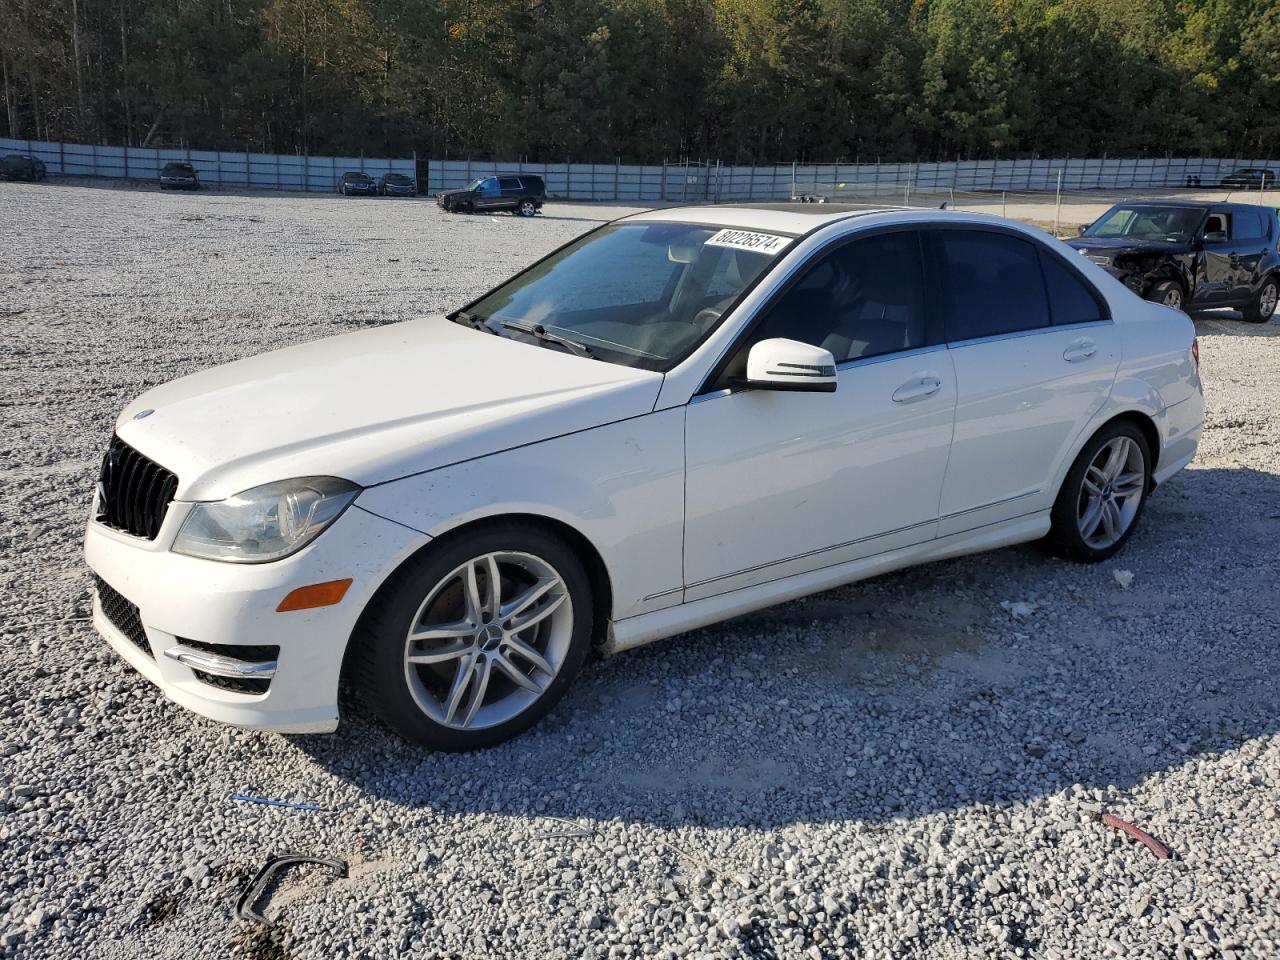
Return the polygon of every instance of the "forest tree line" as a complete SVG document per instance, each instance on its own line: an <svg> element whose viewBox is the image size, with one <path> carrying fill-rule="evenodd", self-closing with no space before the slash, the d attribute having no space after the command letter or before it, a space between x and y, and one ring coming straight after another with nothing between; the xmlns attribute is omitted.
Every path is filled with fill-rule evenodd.
<svg viewBox="0 0 1280 960"><path fill-rule="evenodd" d="M652 161L689 156L745 162L949 159L959 157L1197 155L1280 156L1280 0L0 0L0 61L5 106L0 135L97 143L306 153L521 158L537 161Z"/></svg>

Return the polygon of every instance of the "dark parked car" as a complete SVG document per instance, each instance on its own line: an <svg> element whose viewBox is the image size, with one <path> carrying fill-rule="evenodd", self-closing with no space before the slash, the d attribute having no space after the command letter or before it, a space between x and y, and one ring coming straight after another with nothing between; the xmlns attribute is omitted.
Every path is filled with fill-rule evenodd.
<svg viewBox="0 0 1280 960"><path fill-rule="evenodd" d="M1190 312L1223 307L1240 309L1248 321L1264 323L1275 313L1280 286L1280 222L1275 209L1256 205L1160 201L1119 203L1068 243L1108 271L1144 298Z"/></svg>
<svg viewBox="0 0 1280 960"><path fill-rule="evenodd" d="M540 210L546 198L545 185L541 177L527 174L500 174L493 176L478 178L464 189L441 192L437 197L438 205L447 211L468 213L480 211L509 210L522 216L532 217Z"/></svg>
<svg viewBox="0 0 1280 960"><path fill-rule="evenodd" d="M357 195L365 195L372 196L378 194L378 185L373 178L363 172L346 172L341 177L338 184L338 192L344 196Z"/></svg>
<svg viewBox="0 0 1280 960"><path fill-rule="evenodd" d="M180 189L197 190L201 187L198 175L192 164L185 162L171 162L166 164L159 174L159 181L161 189Z"/></svg>
<svg viewBox="0 0 1280 960"><path fill-rule="evenodd" d="M1244 168L1227 175L1221 182L1221 187L1234 188L1269 189L1276 184L1276 172L1265 168Z"/></svg>
<svg viewBox="0 0 1280 960"><path fill-rule="evenodd" d="M36 182L45 179L46 173L45 164L40 160L29 156L13 154L0 159L0 179Z"/></svg>
<svg viewBox="0 0 1280 960"><path fill-rule="evenodd" d="M378 178L377 184L379 193L384 196L414 196L416 192L416 186L414 180L406 175L395 173L385 173Z"/></svg>

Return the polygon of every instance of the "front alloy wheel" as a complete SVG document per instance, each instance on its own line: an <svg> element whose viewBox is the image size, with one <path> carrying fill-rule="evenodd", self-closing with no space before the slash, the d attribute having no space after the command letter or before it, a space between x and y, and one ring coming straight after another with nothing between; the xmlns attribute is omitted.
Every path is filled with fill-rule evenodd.
<svg viewBox="0 0 1280 960"><path fill-rule="evenodd" d="M405 738L442 750L466 750L497 744L524 731L546 713L564 693L586 657L593 628L591 582L579 559L564 543L537 527L503 524L463 533L430 547L400 570L372 601L352 639L352 676L369 708Z"/></svg>
<svg viewBox="0 0 1280 960"><path fill-rule="evenodd" d="M405 681L420 710L440 725L461 730L481 729L512 720L536 702L556 677L569 652L573 623L573 605L562 577L547 561L528 553L496 552L467 560L437 584L422 603L406 635Z"/></svg>
<svg viewBox="0 0 1280 960"><path fill-rule="evenodd" d="M1097 562L1111 557L1122 547L1135 530L1151 485L1152 460L1145 435L1134 422L1123 418L1106 425L1086 443L1067 474L1051 511L1051 528L1044 545L1055 555L1083 562Z"/></svg>

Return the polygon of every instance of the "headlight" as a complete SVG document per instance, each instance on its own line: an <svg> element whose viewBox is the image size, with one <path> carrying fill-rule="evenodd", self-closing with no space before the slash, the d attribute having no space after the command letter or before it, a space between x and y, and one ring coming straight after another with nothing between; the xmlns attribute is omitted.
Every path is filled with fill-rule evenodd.
<svg viewBox="0 0 1280 960"><path fill-rule="evenodd" d="M296 552L316 537L341 514L362 489L349 481L332 477L309 477L271 483L248 490L219 502L196 503L185 520L172 547L173 552L202 558L241 563L261 563L279 559Z"/></svg>

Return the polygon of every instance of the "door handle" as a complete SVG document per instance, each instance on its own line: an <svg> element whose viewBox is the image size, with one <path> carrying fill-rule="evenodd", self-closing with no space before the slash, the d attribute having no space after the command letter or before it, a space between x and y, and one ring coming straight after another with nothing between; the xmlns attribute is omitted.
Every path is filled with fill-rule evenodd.
<svg viewBox="0 0 1280 960"><path fill-rule="evenodd" d="M1067 347L1063 354L1063 358L1068 362L1077 362L1089 359L1097 353L1097 345L1093 341L1085 339L1076 342Z"/></svg>
<svg viewBox="0 0 1280 960"><path fill-rule="evenodd" d="M900 386L892 395L893 402L900 403L911 403L923 400L939 392L942 386L942 381L935 377L925 377L910 381Z"/></svg>

